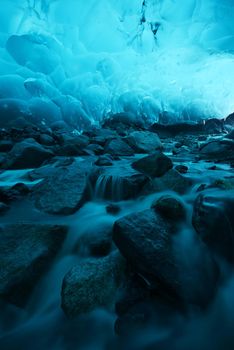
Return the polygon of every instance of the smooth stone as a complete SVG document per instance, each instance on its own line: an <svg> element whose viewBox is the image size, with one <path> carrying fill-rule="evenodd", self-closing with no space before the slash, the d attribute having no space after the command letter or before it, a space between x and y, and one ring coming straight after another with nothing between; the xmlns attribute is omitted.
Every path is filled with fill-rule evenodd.
<svg viewBox="0 0 234 350"><path fill-rule="evenodd" d="M162 150L163 147L161 142L157 134L152 132L146 131L133 131L126 139L127 143L138 153L151 153L157 150Z"/></svg>
<svg viewBox="0 0 234 350"><path fill-rule="evenodd" d="M160 177L162 176L169 170L173 167L173 164L170 158L160 152L155 153L147 156L135 161L132 163L132 167L136 170L152 178L156 177Z"/></svg>

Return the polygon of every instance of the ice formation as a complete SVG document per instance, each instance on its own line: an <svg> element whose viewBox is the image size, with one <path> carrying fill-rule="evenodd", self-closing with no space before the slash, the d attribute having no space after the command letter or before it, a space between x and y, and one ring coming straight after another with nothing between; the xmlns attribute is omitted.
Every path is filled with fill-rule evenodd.
<svg viewBox="0 0 234 350"><path fill-rule="evenodd" d="M142 116L149 122L166 119L167 122L173 120L193 120L212 117L224 117L234 111L234 26L233 22L234 4L233 0L118 0L2 0L0 15L0 113L4 122L21 114L40 122L64 119L74 127L80 130L91 123L98 123L111 113L126 111Z"/></svg>

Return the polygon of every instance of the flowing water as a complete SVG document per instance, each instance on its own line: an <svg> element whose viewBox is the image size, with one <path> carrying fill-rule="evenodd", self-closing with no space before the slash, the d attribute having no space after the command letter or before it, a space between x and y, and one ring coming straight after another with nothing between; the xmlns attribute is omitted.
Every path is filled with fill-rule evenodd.
<svg viewBox="0 0 234 350"><path fill-rule="evenodd" d="M121 176L111 176L105 175L98 178L93 195L93 200L84 205L76 214L66 217L57 217L40 213L32 208L28 200L13 205L10 211L1 218L1 223L26 222L55 223L68 224L70 228L67 238L52 265L37 285L25 309L20 309L10 305L1 305L0 326L0 350L8 350L39 350L43 349L62 350L79 350L124 349L129 350L154 349L157 342L157 349L176 350L201 349L224 350L234 348L233 334L234 326L234 273L225 265L225 274L229 276L224 283L220 285L215 299L209 310L203 314L192 312L184 318L173 318L165 325L158 325L156 329L137 333L129 343L126 338L124 343L120 343L114 334L114 324L116 317L113 310L96 310L89 314L78 317L71 321L65 317L60 307L61 300L60 295L63 277L70 268L79 263L83 257L81 253L83 247L76 248L83 242L79 239L99 227L113 224L116 219L132 212L139 211L149 208L154 200L163 194L171 192L156 193L148 196L126 201L118 201L124 188ZM209 183L214 179L232 176L232 170L227 165L220 165L216 171L208 170L212 163L201 162L197 163L187 160L187 164L190 170L186 176L191 177L194 183L190 192L181 197L187 210L187 220L181 231L180 247L183 253L189 251L191 257L196 251L192 237L194 233L191 224L192 207L197 188L202 183ZM19 182L29 183L25 176L28 171L7 171L0 174L0 186L11 186ZM119 205L120 211L115 215L108 214L105 207L113 201ZM107 191L112 196L105 200ZM121 175L120 166L117 167ZM180 163L178 157L176 161Z"/></svg>

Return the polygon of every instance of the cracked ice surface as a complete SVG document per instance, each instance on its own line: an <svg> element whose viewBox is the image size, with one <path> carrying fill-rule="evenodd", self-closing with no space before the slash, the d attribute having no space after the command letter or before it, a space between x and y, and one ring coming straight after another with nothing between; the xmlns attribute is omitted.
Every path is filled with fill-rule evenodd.
<svg viewBox="0 0 234 350"><path fill-rule="evenodd" d="M233 22L234 4L232 0L145 0L8 0L2 0L0 16L0 112L10 109L13 118L15 109L32 120L45 117L50 122L62 118L80 130L91 122L96 123L111 112L131 111L136 115L143 115L149 121L158 120L165 111L169 120L181 119L192 120L208 117L223 117L234 111L234 26ZM7 121L9 114L3 113L2 120Z"/></svg>

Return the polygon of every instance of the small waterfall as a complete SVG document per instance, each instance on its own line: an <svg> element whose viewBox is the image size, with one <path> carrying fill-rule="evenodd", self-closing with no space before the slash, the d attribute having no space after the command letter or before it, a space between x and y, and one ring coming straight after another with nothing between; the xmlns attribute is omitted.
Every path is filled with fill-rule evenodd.
<svg viewBox="0 0 234 350"><path fill-rule="evenodd" d="M123 178L117 175L111 175L101 174L98 178L94 186L94 193L93 195L94 199L106 199L114 201L119 201L123 199L124 197L124 182L125 182Z"/></svg>

